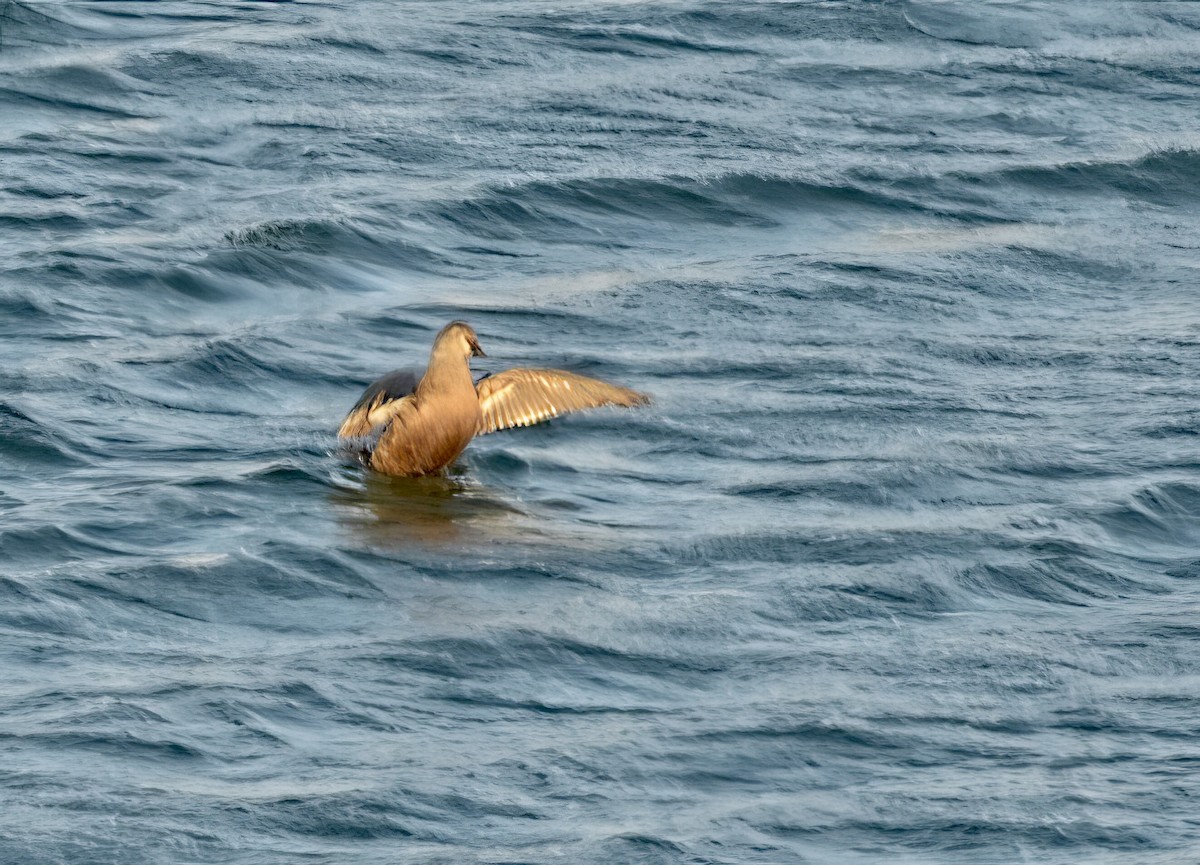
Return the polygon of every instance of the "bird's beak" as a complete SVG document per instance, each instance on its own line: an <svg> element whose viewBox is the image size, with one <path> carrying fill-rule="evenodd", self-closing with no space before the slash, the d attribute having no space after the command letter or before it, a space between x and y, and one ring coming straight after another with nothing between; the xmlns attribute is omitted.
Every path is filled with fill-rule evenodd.
<svg viewBox="0 0 1200 865"><path fill-rule="evenodd" d="M477 340L471 340L470 345L472 351L471 353L473 357L487 357L486 353L482 349Z"/></svg>

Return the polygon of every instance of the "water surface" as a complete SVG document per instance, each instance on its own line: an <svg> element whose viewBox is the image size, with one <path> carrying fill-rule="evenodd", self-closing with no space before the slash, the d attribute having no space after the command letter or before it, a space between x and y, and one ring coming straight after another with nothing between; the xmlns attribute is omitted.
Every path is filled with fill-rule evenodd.
<svg viewBox="0 0 1200 865"><path fill-rule="evenodd" d="M1200 6L1188 3L897 2L349 3L68 2L0 6L0 861L16 863L1011 863L1181 863L1199 850L1200 313L1195 304L1200 157L1194 110L1200 71ZM376 477L338 455L333 431L364 385L389 368L422 364L434 332L453 317L473 323L489 356L476 369L553 365L650 391L649 410L596 412L478 440L448 477L412 482Z"/></svg>

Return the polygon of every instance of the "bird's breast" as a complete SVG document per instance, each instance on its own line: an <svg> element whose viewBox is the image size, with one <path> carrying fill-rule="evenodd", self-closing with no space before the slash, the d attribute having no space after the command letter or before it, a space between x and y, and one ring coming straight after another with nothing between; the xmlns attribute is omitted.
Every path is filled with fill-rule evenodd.
<svg viewBox="0 0 1200 865"><path fill-rule="evenodd" d="M418 401L413 410L396 419L382 435L372 455L371 463L374 468L389 474L416 476L433 473L450 464L460 455L474 436L478 427L480 414L477 399L472 389L470 399L435 396Z"/></svg>

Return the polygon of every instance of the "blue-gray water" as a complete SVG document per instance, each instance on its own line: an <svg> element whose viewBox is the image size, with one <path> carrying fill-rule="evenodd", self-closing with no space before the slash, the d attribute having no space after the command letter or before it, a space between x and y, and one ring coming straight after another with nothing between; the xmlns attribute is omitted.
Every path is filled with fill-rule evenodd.
<svg viewBox="0 0 1200 865"><path fill-rule="evenodd" d="M0 24L0 863L1180 863L1200 860L1200 132L1200 4L1108 2L452 2L3 2ZM649 410L598 412L477 440L449 478L413 484L374 476L339 457L332 432L366 383L386 369L423 363L433 333L452 317L470 321L490 356L475 367L560 366L652 392Z"/></svg>

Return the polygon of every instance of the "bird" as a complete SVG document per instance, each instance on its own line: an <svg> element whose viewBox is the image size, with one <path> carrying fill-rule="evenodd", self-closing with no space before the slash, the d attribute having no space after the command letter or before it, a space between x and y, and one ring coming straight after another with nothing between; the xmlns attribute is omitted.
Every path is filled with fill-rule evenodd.
<svg viewBox="0 0 1200 865"><path fill-rule="evenodd" d="M394 370L369 385L340 426L337 438L347 443L359 442L359 454L369 468L387 475L413 477L435 474L451 464L475 436L511 428L530 426L567 413L607 405L631 407L647 405L651 399L644 393L558 369L513 368L473 381L470 366L471 357L486 357L473 328L464 321L452 321L440 330L434 340L426 370Z"/></svg>

